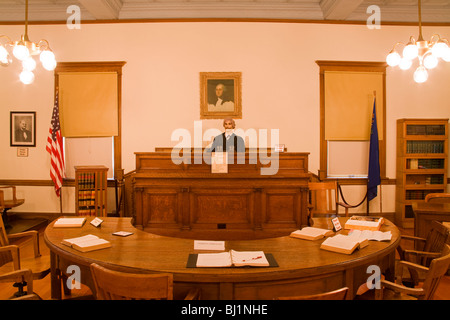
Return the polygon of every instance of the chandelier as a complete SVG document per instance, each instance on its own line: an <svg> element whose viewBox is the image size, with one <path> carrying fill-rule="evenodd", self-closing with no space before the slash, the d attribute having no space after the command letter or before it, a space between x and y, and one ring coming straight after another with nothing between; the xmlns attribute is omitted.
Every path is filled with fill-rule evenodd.
<svg viewBox="0 0 450 320"><path fill-rule="evenodd" d="M14 57L22 62L23 71L20 74L20 80L25 84L29 84L33 82L35 77L34 76L33 71L36 67L36 62L33 56L39 55L43 67L47 70L51 71L55 69L56 65L55 55L51 50L48 41L44 39L37 42L30 42L28 35L28 0L25 1L25 32L18 41L12 41L7 35L0 35L0 66L7 66L12 63L12 59L8 49L10 49Z"/></svg>
<svg viewBox="0 0 450 320"><path fill-rule="evenodd" d="M450 63L450 45L448 40L440 37L440 35L436 34L431 37L429 41L424 40L422 34L421 9L421 0L418 1L419 25L419 35L417 40L412 36L410 37L409 42L405 45L402 43L398 42L386 58L386 61L389 66L399 66L402 70L406 70L410 68L414 59L418 58L419 65L414 73L414 81L418 83L424 83L428 78L428 70L435 68L438 64L440 59ZM404 45L403 53L403 58L396 50L397 45Z"/></svg>

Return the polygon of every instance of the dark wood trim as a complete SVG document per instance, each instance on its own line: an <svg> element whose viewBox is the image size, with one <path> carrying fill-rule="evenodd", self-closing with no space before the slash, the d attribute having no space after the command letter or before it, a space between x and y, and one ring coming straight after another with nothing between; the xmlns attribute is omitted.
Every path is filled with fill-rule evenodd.
<svg viewBox="0 0 450 320"><path fill-rule="evenodd" d="M59 72L113 72L117 73L118 115L118 135L113 137L114 141L114 177L121 180L123 176L121 139L122 135L121 121L122 79L122 69L126 62L124 61L95 61L91 62L59 62L58 65L54 71L55 83L55 93L59 82Z"/></svg>
<svg viewBox="0 0 450 320"><path fill-rule="evenodd" d="M0 180L0 185L13 186L25 186L40 187L44 186L45 187L54 186L54 184L52 180L43 180L21 179L3 179L5 180ZM63 187L75 187L75 179L64 179L63 182ZM115 187L115 180L109 179L108 178L107 185L109 187Z"/></svg>
<svg viewBox="0 0 450 320"><path fill-rule="evenodd" d="M28 186L53 186L53 182L50 180L37 180L25 179L21 180L11 179L4 179L0 181L0 185L5 185ZM367 185L367 179L338 179L340 184L351 185ZM382 178L381 185L396 185L396 179L386 178ZM75 185L74 179L64 179L63 183L63 187L74 187ZM108 187L114 187L115 184L114 180L108 179ZM134 170L124 175L124 179L130 177L135 172ZM450 178L447 179L447 184L450 184ZM332 179L325 179L328 180L334 180Z"/></svg>
<svg viewBox="0 0 450 320"><path fill-rule="evenodd" d="M106 24L129 23L187 23L210 22L232 22L267 23L283 23L306 24L316 24L361 25L367 25L366 21L331 20L298 19L287 19L253 18L166 18L168 19L163 18L159 19L120 19L98 20L85 20L81 21L81 24ZM381 21L380 26L418 26L418 22ZM29 21L28 25L56 25L67 24L66 20L62 21ZM422 26L431 26L446 27L450 26L450 22L422 22ZM0 25L23 25L24 21L0 21Z"/></svg>
<svg viewBox="0 0 450 320"><path fill-rule="evenodd" d="M386 74L387 62L357 61L335 61L331 60L327 61L323 60L317 60L316 62L319 67L320 91L320 161L319 178L323 180L327 179L327 153L328 155L327 141L325 137L325 71L353 71L376 72L380 72L384 75L382 77L383 87L383 140L379 140L379 153L381 178L386 180L386 142L387 138L386 133ZM357 179L365 181L364 185L367 183L367 179Z"/></svg>

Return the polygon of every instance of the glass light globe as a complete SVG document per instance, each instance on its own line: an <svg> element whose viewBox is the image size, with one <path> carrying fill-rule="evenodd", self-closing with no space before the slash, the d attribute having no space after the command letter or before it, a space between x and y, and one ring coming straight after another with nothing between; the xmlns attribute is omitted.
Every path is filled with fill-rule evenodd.
<svg viewBox="0 0 450 320"><path fill-rule="evenodd" d="M35 76L34 76L33 72L25 70L21 72L20 77L21 82L25 84L31 84L34 80Z"/></svg>
<svg viewBox="0 0 450 320"><path fill-rule="evenodd" d="M36 63L34 59L31 56L26 59L22 61L22 65L24 70L29 71L33 71L36 67Z"/></svg>
<svg viewBox="0 0 450 320"><path fill-rule="evenodd" d="M49 71L51 71L55 69L57 64L56 60L49 60L51 61L46 61L42 63L42 64L44 68L45 69Z"/></svg>
<svg viewBox="0 0 450 320"><path fill-rule="evenodd" d="M431 50L433 55L436 57L443 57L443 54L444 56L446 49L449 47L443 42L436 42L438 43L434 44Z"/></svg>
<svg viewBox="0 0 450 320"><path fill-rule="evenodd" d="M10 65L10 64L12 61L11 57L9 56L4 60L0 60L0 65L5 67L9 65Z"/></svg>
<svg viewBox="0 0 450 320"><path fill-rule="evenodd" d="M391 54L390 52L386 58L386 61L388 65L393 67L397 66L400 62L401 60L401 56L396 51L392 51Z"/></svg>
<svg viewBox="0 0 450 320"><path fill-rule="evenodd" d="M55 56L53 52L49 50L44 50L40 55L40 60L43 64L47 62L50 62L55 60Z"/></svg>
<svg viewBox="0 0 450 320"><path fill-rule="evenodd" d="M419 66L414 73L414 81L418 83L422 83L426 81L428 77L428 73L425 67L423 66Z"/></svg>
<svg viewBox="0 0 450 320"><path fill-rule="evenodd" d="M403 53L403 57L409 60L412 60L418 56L418 51L419 51L417 46L413 44L409 44L404 48Z"/></svg>
<svg viewBox="0 0 450 320"><path fill-rule="evenodd" d="M432 54L428 54L424 59L423 64L424 62L424 67L428 69L432 69L436 67L438 63L438 59Z"/></svg>
<svg viewBox="0 0 450 320"><path fill-rule="evenodd" d="M442 57L441 57L444 61L449 62L450 62L450 47L446 47L448 48L446 49L445 50Z"/></svg>
<svg viewBox="0 0 450 320"><path fill-rule="evenodd" d="M25 45L15 45L13 50L13 54L17 59L22 61L29 57L30 55L30 53L28 49Z"/></svg>
<svg viewBox="0 0 450 320"><path fill-rule="evenodd" d="M411 67L412 63L412 61L408 59L404 58L402 58L399 64L399 67L403 70L407 70Z"/></svg>

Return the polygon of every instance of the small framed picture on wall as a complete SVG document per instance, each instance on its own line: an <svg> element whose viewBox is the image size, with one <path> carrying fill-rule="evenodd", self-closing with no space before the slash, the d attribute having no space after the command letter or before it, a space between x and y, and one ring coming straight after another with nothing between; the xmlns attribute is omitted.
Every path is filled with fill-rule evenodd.
<svg viewBox="0 0 450 320"><path fill-rule="evenodd" d="M242 76L241 72L200 72L200 95L201 99L200 116L201 119L222 119L228 117L236 119L242 119L241 92L241 86Z"/></svg>
<svg viewBox="0 0 450 320"><path fill-rule="evenodd" d="M27 147L36 147L36 112L10 111L10 146Z"/></svg>

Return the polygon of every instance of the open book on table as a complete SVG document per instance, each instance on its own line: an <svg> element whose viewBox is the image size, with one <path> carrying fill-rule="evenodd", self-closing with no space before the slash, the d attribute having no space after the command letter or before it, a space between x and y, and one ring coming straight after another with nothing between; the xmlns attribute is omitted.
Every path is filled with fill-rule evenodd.
<svg viewBox="0 0 450 320"><path fill-rule="evenodd" d="M266 257L263 251L239 251L231 250L227 252L215 253L206 253L198 254L196 265L196 267L219 267L244 266L269 266L269 262Z"/></svg>
<svg viewBox="0 0 450 320"><path fill-rule="evenodd" d="M359 248L359 249L363 248L368 245L368 239L361 239L340 234L328 238L322 242L320 248L325 250L330 251L347 254L352 254L355 250Z"/></svg>
<svg viewBox="0 0 450 320"><path fill-rule="evenodd" d="M362 230L351 230L348 235L350 237L355 238L361 240L368 239L366 240L383 241L390 241L392 237L392 235L391 231L384 232L380 231Z"/></svg>
<svg viewBox="0 0 450 320"><path fill-rule="evenodd" d="M347 220L344 227L346 229L368 230L375 231L380 230L381 226L384 222L384 221L383 217L358 216L354 215Z"/></svg>
<svg viewBox="0 0 450 320"><path fill-rule="evenodd" d="M82 227L86 221L86 217L61 217L56 220L53 226L54 227L56 228L61 227Z"/></svg>
<svg viewBox="0 0 450 320"><path fill-rule="evenodd" d="M62 239L62 244L72 247L72 248L82 252L87 252L111 247L111 243L104 239L102 239L97 236L90 234L76 238L66 239Z"/></svg>
<svg viewBox="0 0 450 320"><path fill-rule="evenodd" d="M303 239L308 240L315 240L320 239L326 236L330 236L334 234L335 233L331 230L326 229L311 227L305 227L300 230L293 231L290 235L291 237Z"/></svg>

